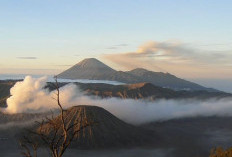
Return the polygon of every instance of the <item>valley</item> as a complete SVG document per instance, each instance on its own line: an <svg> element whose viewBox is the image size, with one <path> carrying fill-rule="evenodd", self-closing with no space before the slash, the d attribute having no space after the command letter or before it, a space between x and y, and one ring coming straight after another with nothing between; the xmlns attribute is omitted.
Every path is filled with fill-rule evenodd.
<svg viewBox="0 0 232 157"><path fill-rule="evenodd" d="M205 109L204 102L208 105L213 104L212 108L217 108L216 104L227 103L232 99L232 94L220 91L216 89L204 87L178 78L173 75L154 72L139 68L128 72L116 71L95 59L86 59L76 65L67 71L58 75L58 85L63 92L63 88L72 91L71 97L80 95L80 100L84 99L87 102L98 102L96 106L82 104L77 106L74 102L71 107L65 108L64 113L65 124L75 126L76 123L81 124L87 119L94 123L89 127L85 128L74 137L72 143L64 156L72 156L77 153L81 153L83 157L97 156L110 156L114 157L118 154L123 157L137 156L158 157L204 157L209 155L211 149L215 147L221 146L225 148L231 146L232 126L231 128L232 115L223 115L218 113L212 114ZM18 143L25 134L29 135L26 130L32 130L37 133L41 126L34 121L43 121L45 117L54 117L51 122L48 118L43 126L44 135L49 137L55 134L59 135L59 131L55 132L53 124L60 128L60 116L57 109L53 109L53 112L36 112L29 109L28 112L16 113L8 113L4 111L7 109L7 99L11 97L11 89L14 89L18 81L21 81L20 87L22 94L26 88L28 90L25 94L31 94L35 97L25 98L23 103L32 102L37 98L37 94L47 96L51 93L57 90L53 83L39 78L26 77L25 80L0 80L0 151L5 157L18 156L20 151ZM129 118L135 118L133 124L123 121L128 119L128 117L115 111L116 115L113 114L115 108L109 108L111 112L105 109L112 102L131 107L131 111L127 109ZM43 156L47 153L46 146L41 139L33 139L42 144L38 153ZM91 79L104 81L107 83L83 83L74 80L76 79L86 79L91 82ZM154 105L149 113L143 112L147 110L136 109L139 103L145 108L149 105ZM156 117L155 113L159 118L153 120L137 122L146 117ZM118 81L124 84L111 84L106 82L108 81ZM73 79L73 81L59 82L59 79ZM197 105L202 108L202 112L198 112ZM71 132L77 131L78 127L74 127ZM167 111L162 106L159 102L163 102ZM12 149L12 152L6 151L6 148ZM163 113L172 115L158 115ZM226 109L228 106L221 106ZM217 109L223 113L223 110ZM191 107L194 111L192 114ZM159 111L154 110L152 114L153 108ZM165 103L169 103L166 107Z"/></svg>

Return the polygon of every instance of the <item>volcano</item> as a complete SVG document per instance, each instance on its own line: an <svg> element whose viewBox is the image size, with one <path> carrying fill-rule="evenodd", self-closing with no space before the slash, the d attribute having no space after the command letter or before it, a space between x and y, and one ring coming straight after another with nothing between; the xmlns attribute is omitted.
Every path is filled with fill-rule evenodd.
<svg viewBox="0 0 232 157"><path fill-rule="evenodd" d="M80 79L97 80L101 80L116 81L128 84L147 82L147 83L151 83L156 86L173 89L174 90L185 90L196 91L203 90L213 92L218 91L216 90L211 88L207 88L197 84L177 77L169 73L157 72L147 70L142 68L138 68L133 70L124 72L122 71L117 71L108 66L100 61L94 58L87 58L72 67L57 75L58 78L65 79Z"/></svg>
<svg viewBox="0 0 232 157"><path fill-rule="evenodd" d="M71 79L97 79L95 80L101 79L116 72L116 71L111 68L103 63L94 58L88 58L90 59L85 59L72 67L69 69L65 71L58 75L58 78Z"/></svg>
<svg viewBox="0 0 232 157"><path fill-rule="evenodd" d="M63 72L57 75L58 78L65 79L79 79L98 80L103 80L116 81L126 83L135 82L139 82L141 81L132 75L131 74L120 71L117 71L108 66L100 61L94 58L88 58L83 60L77 64Z"/></svg>
<svg viewBox="0 0 232 157"><path fill-rule="evenodd" d="M89 148L106 148L111 147L113 148L118 147L122 148L136 146L146 146L152 142L150 137L154 137L154 132L152 132L143 128L131 125L124 122L113 115L104 109L99 107L93 106L75 106L66 110L64 114L66 124L72 125L83 120L83 117L87 118L89 121L94 122L92 126L86 128L76 136L72 143L72 147L88 149ZM60 117L59 115L53 119L53 122L50 122L44 125L43 128L44 132L48 135L52 134L54 128L50 124L52 123L57 124L61 124ZM72 129L73 132L80 128L77 126Z"/></svg>

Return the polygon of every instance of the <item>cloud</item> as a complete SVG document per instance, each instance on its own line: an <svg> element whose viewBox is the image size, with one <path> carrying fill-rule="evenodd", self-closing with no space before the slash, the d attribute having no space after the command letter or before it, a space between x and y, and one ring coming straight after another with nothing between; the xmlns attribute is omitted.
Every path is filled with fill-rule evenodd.
<svg viewBox="0 0 232 157"><path fill-rule="evenodd" d="M117 64L127 69L131 69L140 67L149 69L155 71L159 71L175 73L184 76L190 76L197 72L199 76L203 76L203 75L207 76L211 74L215 73L215 70L220 71L224 74L228 75L228 77L232 77L232 73L229 72L232 67L230 66L232 58L232 51L208 51L195 48L190 46L190 45L178 42L162 42L150 41L138 47L137 51L133 52L120 53L114 54L106 54L102 56L105 59L109 60L115 64Z"/></svg>
<svg viewBox="0 0 232 157"><path fill-rule="evenodd" d="M161 121L179 118L189 117L206 116L232 116L232 99L220 99L218 100L214 99L206 101L200 101L192 99L184 100L161 100L153 102L129 99L122 99L114 98L102 99L94 97L87 96L83 94L76 85L72 84L68 84L60 89L60 94L61 102L65 108L78 105L89 105L98 106L103 108L107 110L119 118L129 123L137 125L150 122L157 121ZM55 96L55 92L50 92L44 89L45 84L46 86L47 79L44 77L36 79L28 76L23 80L25 81L17 82L11 90L11 97L7 99L7 104L8 106L5 111L10 113L33 112L41 112L56 108L56 101L51 98Z"/></svg>
<svg viewBox="0 0 232 157"><path fill-rule="evenodd" d="M109 47L106 49L118 49L118 47Z"/></svg>
<svg viewBox="0 0 232 157"><path fill-rule="evenodd" d="M122 48L120 47L125 47L129 45L127 44L117 44L119 45L114 45L110 47L106 48L109 49L113 49L111 50Z"/></svg>
<svg viewBox="0 0 232 157"><path fill-rule="evenodd" d="M30 60L39 59L36 57L17 57L17 59L23 59Z"/></svg>

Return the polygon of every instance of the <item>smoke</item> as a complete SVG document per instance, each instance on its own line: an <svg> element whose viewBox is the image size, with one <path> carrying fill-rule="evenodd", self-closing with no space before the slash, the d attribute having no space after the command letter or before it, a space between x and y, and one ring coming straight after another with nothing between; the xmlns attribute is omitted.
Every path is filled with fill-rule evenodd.
<svg viewBox="0 0 232 157"><path fill-rule="evenodd" d="M186 100L158 100L154 102L143 101L141 100L124 99L112 98L102 99L94 97L86 96L80 91L76 85L72 84L68 84L60 89L60 93L61 101L62 105L66 108L73 106L82 105L87 105L98 106L103 108L107 110L113 114L117 117L126 122L137 125L154 121L162 121L171 119L187 117L206 116L232 116L232 99L222 99L218 100L214 99L206 101L201 101L190 99ZM55 98L55 91L51 92L43 88L46 84L46 77L35 79L29 76L28 76L21 82L17 82L14 87L10 90L12 96L7 100L7 105L6 112L11 113L34 112L43 112L57 107Z"/></svg>
<svg viewBox="0 0 232 157"><path fill-rule="evenodd" d="M191 44L182 43L177 41L151 41L145 43L138 47L136 51L131 52L127 52L107 54L102 55L102 58L107 60L115 64L128 70L136 68L144 68L149 70L154 71L168 72L179 76L183 76L187 78L196 78L200 76L206 78L231 78L231 63L232 55L231 50L221 50L223 51L215 50L209 50L199 49L194 46L191 46Z"/></svg>
<svg viewBox="0 0 232 157"><path fill-rule="evenodd" d="M24 81L18 82L11 88L10 93L12 96L9 98L7 100L8 107L7 107L6 111L10 113L19 113L24 112L27 110L39 110L42 108L46 108L45 104L50 104L49 92L45 90L43 90L43 88L46 84L47 77L42 77L37 79L30 77L32 76L28 76L26 77L25 77Z"/></svg>

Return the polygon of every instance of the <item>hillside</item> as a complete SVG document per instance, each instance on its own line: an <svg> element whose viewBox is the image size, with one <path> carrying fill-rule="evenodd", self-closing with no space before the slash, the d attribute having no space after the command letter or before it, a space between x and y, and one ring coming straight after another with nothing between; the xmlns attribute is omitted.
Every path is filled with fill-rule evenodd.
<svg viewBox="0 0 232 157"><path fill-rule="evenodd" d="M90 59L85 59L72 67L57 75L58 78L65 79L80 79L99 80L103 80L116 81L126 83L128 84L146 82L151 83L154 85L175 90L190 90L195 91L197 90L216 91L216 90L204 87L192 82L181 79L175 76L168 73L157 72L149 71L145 69L139 68L129 71L125 72L121 71L117 71L111 68L98 60L94 58L88 58Z"/></svg>
<svg viewBox="0 0 232 157"><path fill-rule="evenodd" d="M154 85L150 83L142 83L123 85L117 85L97 84L85 84L75 83L88 95L93 95L98 96L102 98L111 97L118 97L124 99L145 99L153 101L153 100L160 99L182 99L189 98L204 99L215 98L232 97L232 94L221 92L210 92L202 90L203 91L177 91L166 88L159 87Z"/></svg>
<svg viewBox="0 0 232 157"><path fill-rule="evenodd" d="M96 96L101 98L118 97L116 98L129 99L127 98L134 99L144 99L152 101L159 99L180 99L191 98L202 99L217 98L232 97L232 94L227 93L223 92L210 92L202 90L200 91L177 91L166 88L159 87L154 85L150 83L138 83L134 84L118 85L114 85L98 83L74 83L87 95ZM15 83L15 81L3 81L5 82L0 82L0 91L1 89L0 96L0 107L6 107L6 100L10 95L10 89ZM49 88L50 90L54 90L54 86L51 85L49 82L45 88ZM60 83L60 87L65 85L69 83Z"/></svg>
<svg viewBox="0 0 232 157"><path fill-rule="evenodd" d="M58 78L73 79L79 78L80 79L94 79L98 80L102 78L102 77L106 77L109 75L110 75L116 71L106 65L101 63L101 62L96 59L92 58L88 59L86 59L80 62L69 69L65 71L58 75L57 74Z"/></svg>
<svg viewBox="0 0 232 157"><path fill-rule="evenodd" d="M159 87L154 85L150 83L138 83L134 84L118 85L114 85L98 83L93 83L95 84L89 83L75 83L80 89L84 94L92 96L97 96L101 98L105 98L114 97L125 99L137 99L154 101L158 99L181 99L192 98L204 100L203 99L217 98L232 97L232 94L223 92L210 92L202 90L203 91L176 91L171 89ZM49 82L46 87L50 89L50 90L54 90L55 89ZM64 86L68 83L60 83L60 86Z"/></svg>
<svg viewBox="0 0 232 157"><path fill-rule="evenodd" d="M131 74L122 72L123 71L117 71L111 68L98 60L94 58L89 58L83 60L77 64L61 73L57 75L58 78L65 79L80 79L99 80L106 80L123 82L128 83L132 81L133 82L139 82L139 80Z"/></svg>
<svg viewBox="0 0 232 157"><path fill-rule="evenodd" d="M75 139L72 144L72 147L89 149L90 148L106 148L110 147L114 148L119 147L121 148L139 146L145 146L152 143L150 137L154 137L154 133L145 129L128 124L122 121L104 109L99 107L93 106L75 106L66 110L64 114L65 119L65 123L72 125L78 122L82 122L84 118L85 118L94 123L91 127L88 127L81 132L80 132L78 136L75 136ZM53 127L49 124L54 123L61 126L60 120L60 116L57 117L55 117L53 121L48 123L43 126L43 133L48 135L52 135ZM72 129L71 132L75 132L79 127L77 126Z"/></svg>
<svg viewBox="0 0 232 157"><path fill-rule="evenodd" d="M211 149L216 146L221 146L226 148L231 146L232 134L232 127L231 125L232 117L202 117L174 119L172 120L156 122L145 124L139 127L132 126L121 121L116 118L112 118L111 114L103 111L101 109L89 107L92 109L86 109L86 115L94 113L93 115L93 119L101 123L95 126L95 136L89 145L85 143L83 149L85 150L71 149L66 153L69 157L72 151L74 157L77 153L84 157L95 156L100 157L105 156L103 157L111 156L115 157L119 155L124 157L133 156L138 152L138 156L151 156L149 157L157 156L170 157L168 156L177 157L203 157L208 156ZM18 146L18 141L19 133L23 130L22 126L12 125L10 127L6 121L0 125L0 133L1 143L0 148L1 156L9 156L20 157L20 150ZM27 123L29 118L35 117L31 114L15 114L13 115L7 115L12 122L16 119L16 123L10 123L13 124L17 124L21 121ZM68 109L70 117L69 119L75 119L75 111L78 107ZM77 141L73 143L72 148L80 148L79 145L83 143ZM96 148L94 143L100 144L97 150L92 148ZM127 149L127 144L131 144L131 148ZM40 156L47 156L47 153L46 153ZM25 117L25 119L21 119L21 117ZM141 144L139 140L143 140ZM10 116L14 117L16 118L10 118ZM95 142L94 139L98 139ZM157 155L157 149L159 153Z"/></svg>
<svg viewBox="0 0 232 157"><path fill-rule="evenodd" d="M10 90L17 81L16 80L12 81L14 80L10 80L2 81L0 79L0 107L4 107L6 106L6 102L5 104L7 98L10 96Z"/></svg>
<svg viewBox="0 0 232 157"><path fill-rule="evenodd" d="M178 78L175 76L168 73L156 72L155 72L140 68L138 68L127 72L128 73L135 76L140 79L144 81L144 82L148 82L153 84L159 86L176 90L202 90L213 91L217 91L209 88L206 88L195 83Z"/></svg>

